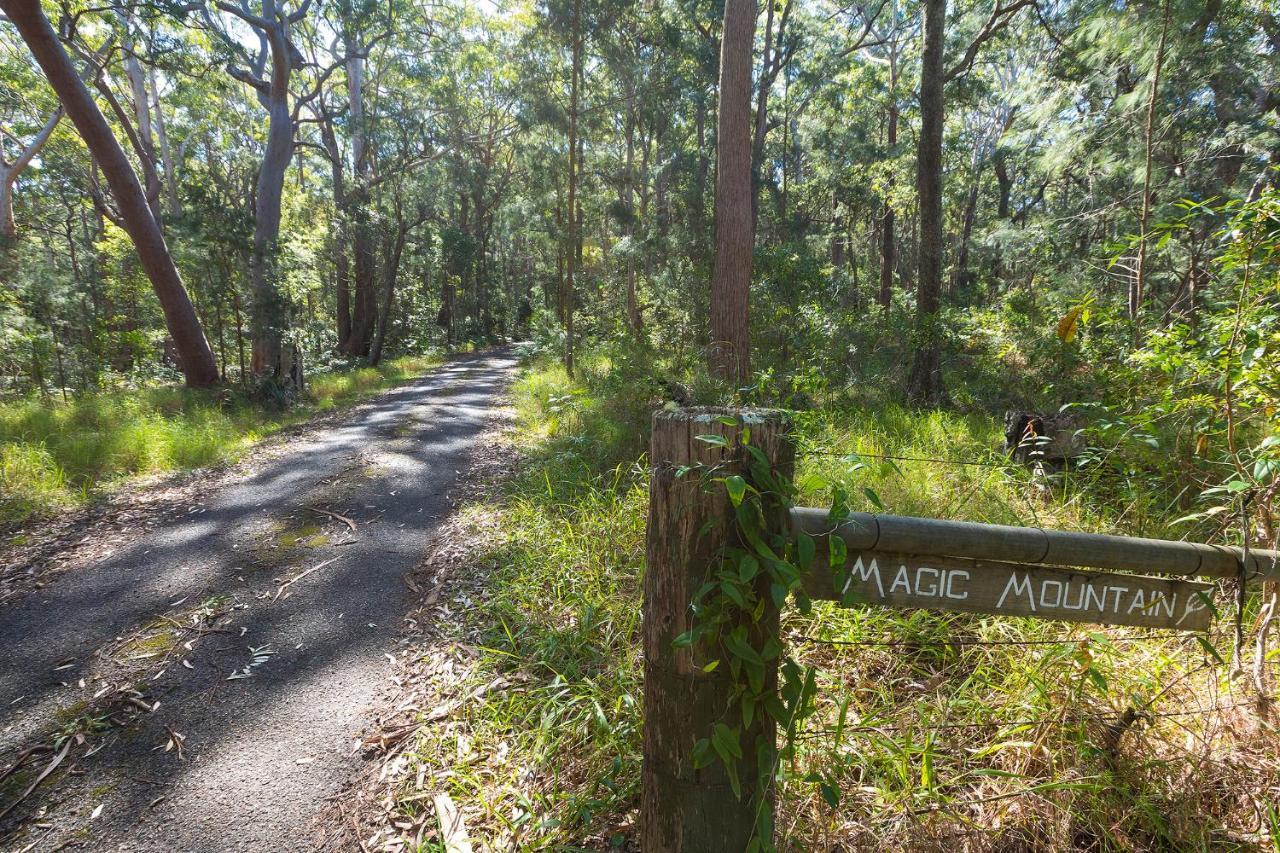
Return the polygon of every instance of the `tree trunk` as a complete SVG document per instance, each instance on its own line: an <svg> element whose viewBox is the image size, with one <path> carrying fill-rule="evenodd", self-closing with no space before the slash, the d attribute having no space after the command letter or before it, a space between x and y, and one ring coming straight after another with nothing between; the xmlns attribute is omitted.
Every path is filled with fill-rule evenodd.
<svg viewBox="0 0 1280 853"><path fill-rule="evenodd" d="M699 96L695 118L695 130L697 145L697 165L695 171L690 220L692 228L691 260L696 268L700 267L706 256L704 244L711 236L708 232L706 210L706 192L707 182L710 171L710 163L707 153L706 129L708 114L708 109L705 97ZM660 199L658 205L661 220L663 204Z"/></svg>
<svg viewBox="0 0 1280 853"><path fill-rule="evenodd" d="M1152 199L1152 179L1155 113L1170 21L1170 0L1165 0L1162 25L1151 80L1144 130L1144 171L1142 197L1142 207L1140 216L1138 254L1129 292L1128 305L1129 318L1136 321L1144 299L1148 269L1148 238Z"/></svg>
<svg viewBox="0 0 1280 853"><path fill-rule="evenodd" d="M13 192L16 175L7 163L0 162L0 251L7 252L11 243L16 240L16 223L14 218L13 201Z"/></svg>
<svg viewBox="0 0 1280 853"><path fill-rule="evenodd" d="M167 326L181 360L188 386L207 386L217 382L216 363L189 297L133 169L101 112L79 76L36 0L0 0L0 8L15 26L45 74L95 160L100 166L115 199L125 228L134 243L142 266L150 280L163 309Z"/></svg>
<svg viewBox="0 0 1280 853"><path fill-rule="evenodd" d="M750 102L752 86L751 60L756 16L756 0L726 0L721 48L718 122L715 220L716 251L711 290L710 321L712 341L709 351L709 366L715 375L742 386L750 381L749 295L753 260Z"/></svg>
<svg viewBox="0 0 1280 853"><path fill-rule="evenodd" d="M293 133L286 92L273 93L269 108L270 117L266 150L260 169L257 186L251 279L254 299L252 307L253 347L251 370L256 374L267 376L286 383L292 381L292 372L284 354L284 332L287 327L287 307L278 286L277 256L284 180L293 149Z"/></svg>
<svg viewBox="0 0 1280 853"><path fill-rule="evenodd" d="M149 70L150 87L154 100L156 137L159 143L161 157L164 173L163 187L165 192L168 216L175 218L181 215L182 209L178 194L178 181L176 168L160 98L160 92L154 68Z"/></svg>
<svg viewBox="0 0 1280 853"><path fill-rule="evenodd" d="M579 223L577 214L578 146L578 114L583 56L583 38L581 28L581 0L574 0L572 24L572 55L568 139L569 158L568 166L567 213L569 224L568 240L569 248L566 265L565 291L562 297L565 336L564 365L569 378L574 376L575 322L575 274L578 262L581 241L578 233Z"/></svg>
<svg viewBox="0 0 1280 853"><path fill-rule="evenodd" d="M753 131L751 156L752 194L752 231L754 236L758 221L759 193L764 181L762 171L764 156L764 149L767 133L768 95L771 81L769 75L771 60L775 3L771 0L766 5L766 21L756 103L755 122Z"/></svg>
<svg viewBox="0 0 1280 853"><path fill-rule="evenodd" d="M382 358L389 318L393 309L399 269L408 230L401 224L395 235L384 263L384 285L383 302L372 341L368 358L369 365L377 366Z"/></svg>
<svg viewBox="0 0 1280 853"><path fill-rule="evenodd" d="M334 252L337 352L348 352L351 333L350 273L348 249L349 202L346 190L343 163L332 122L327 117L319 123L321 135L330 163L335 215L332 230L334 245Z"/></svg>
<svg viewBox="0 0 1280 853"><path fill-rule="evenodd" d="M636 119L634 97L627 105L626 132L626 150L623 204L627 216L624 232L627 237L635 239L637 217L634 205L635 197L635 145ZM627 254L625 274L626 288L625 297L627 320L631 332L638 338L643 330L643 322L637 298L637 275L635 259L635 247L631 245Z"/></svg>
<svg viewBox="0 0 1280 853"><path fill-rule="evenodd" d="M1007 150L999 147L993 156L993 171L998 185L997 219L1002 223L1010 220L1011 198L1013 181L1008 169ZM1002 247L997 243L993 251L991 265L991 280L989 284L990 295L994 296L1005 275Z"/></svg>
<svg viewBox="0 0 1280 853"><path fill-rule="evenodd" d="M349 207L353 221L351 231L354 266L354 299L351 309L351 324L347 347L347 353L357 356L367 356L376 315L376 262L373 246L373 227L367 214L368 198L362 193L358 193Z"/></svg>
<svg viewBox="0 0 1280 853"><path fill-rule="evenodd" d="M34 158L46 145L64 114L63 108L58 107L29 144L24 146L14 161L9 162L4 159L3 150L0 150L0 237L16 238L16 225L13 213L13 190L17 179Z"/></svg>
<svg viewBox="0 0 1280 853"><path fill-rule="evenodd" d="M370 164L368 155L364 100L364 59L349 41L345 47L351 56L347 63L348 103L355 186L348 204L354 265L354 302L352 306L351 327L347 343L347 353L367 357L377 315L376 261L373 228L368 212L371 201L369 190Z"/></svg>
<svg viewBox="0 0 1280 853"><path fill-rule="evenodd" d="M163 211L161 203L161 180L155 167L156 157L147 80L136 54L135 45L130 38L126 38L124 45L124 71L129 84L136 124L139 158L142 163L145 183L144 190L154 218L163 229ZM121 20L126 32L130 31L131 21L122 15Z"/></svg>
<svg viewBox="0 0 1280 853"><path fill-rule="evenodd" d="M984 163L980 160L974 164L973 181L968 192L963 215L961 232L958 242L955 262L949 288L954 291L968 286L972 279L972 275L968 265L969 255L969 248L976 217L976 209Z"/></svg>
<svg viewBox="0 0 1280 853"><path fill-rule="evenodd" d="M926 0L924 18L924 47L922 57L920 98L921 126L917 160L917 183L920 223L918 255L917 307L914 360L908 382L908 398L918 404L933 406L941 404L945 397L941 373L941 331L938 315L943 263L942 171L942 145L944 110L944 80L943 55L946 0Z"/></svg>
<svg viewBox="0 0 1280 853"><path fill-rule="evenodd" d="M896 261L895 230L895 213L892 196L894 184L894 179L892 169L888 176L884 201L885 209L881 225L881 246L879 304L887 311L892 303L893 272ZM889 104L886 140L888 150L892 153L896 151L898 131L899 112L896 94L897 74L896 58L891 55Z"/></svg>
<svg viewBox="0 0 1280 853"><path fill-rule="evenodd" d="M253 293L251 370L256 375L273 380L290 392L302 390L303 384L302 364L296 347L284 338L289 325L289 307L279 287L278 244L282 213L282 198L286 173L294 152L294 130L289 101L289 83L292 71L291 51L285 34L278 28L267 35L270 46L271 76L268 91L262 99L268 111L268 134L257 183L251 280Z"/></svg>

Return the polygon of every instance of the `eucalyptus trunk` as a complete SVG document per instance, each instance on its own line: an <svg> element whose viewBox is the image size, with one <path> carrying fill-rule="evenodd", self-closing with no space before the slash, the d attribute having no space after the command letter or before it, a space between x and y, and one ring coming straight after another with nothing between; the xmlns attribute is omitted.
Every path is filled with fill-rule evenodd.
<svg viewBox="0 0 1280 853"><path fill-rule="evenodd" d="M742 386L750 382L751 372L749 321L749 295L753 261L753 236L751 150L752 53L756 14L756 0L726 0L721 46L718 121L715 218L716 251L711 290L710 322L712 338L708 364L715 375Z"/></svg>
<svg viewBox="0 0 1280 853"><path fill-rule="evenodd" d="M257 183L251 281L254 300L251 318L253 339L251 369L254 374L271 379L290 389L300 389L303 383L302 366L295 349L285 338L289 325L288 306L279 286L278 245L282 214L282 202L285 177L294 152L294 124L290 106L289 87L293 67L291 48L282 29L275 28L267 34L270 46L271 75L268 90L260 97L268 113L268 134Z"/></svg>
<svg viewBox="0 0 1280 853"><path fill-rule="evenodd" d="M907 388L909 399L918 404L934 406L943 403L945 395L941 372L941 329L938 315L943 271L942 148L945 85L943 59L946 0L926 0L924 18L924 47L922 56L920 99L921 125L917 159L917 185L920 225L918 257L917 306L913 362Z"/></svg>

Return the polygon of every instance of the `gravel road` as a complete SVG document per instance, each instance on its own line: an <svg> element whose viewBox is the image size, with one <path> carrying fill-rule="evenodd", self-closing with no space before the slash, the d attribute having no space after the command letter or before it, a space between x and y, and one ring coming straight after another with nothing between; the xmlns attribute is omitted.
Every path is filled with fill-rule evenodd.
<svg viewBox="0 0 1280 853"><path fill-rule="evenodd" d="M450 510L448 495L517 363L512 352L501 350L456 359L422 379L387 393L345 419L302 434L245 478L198 498L183 519L135 539L99 562L67 573L0 611L0 770L27 746L52 743L57 730L88 731L41 787L0 823L0 848L9 850L268 851L310 849L318 823L358 760L352 742L388 677L400 624L412 601L403 577L421 559L439 522ZM0 785L0 809L17 797L53 756L45 753ZM135 701L118 701L125 684L142 696Z"/></svg>

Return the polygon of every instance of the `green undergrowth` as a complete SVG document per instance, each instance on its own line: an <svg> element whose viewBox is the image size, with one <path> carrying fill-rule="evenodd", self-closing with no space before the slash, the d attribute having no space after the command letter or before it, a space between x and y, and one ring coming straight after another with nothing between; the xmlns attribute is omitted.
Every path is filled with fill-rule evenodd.
<svg viewBox="0 0 1280 853"><path fill-rule="evenodd" d="M796 658L817 670L818 710L801 731L799 752L778 786L778 844L784 850L974 849L987 850L1280 849L1278 738L1251 701L1250 674L1233 680L1228 672L1231 626L1226 614L1206 642L1134 629L1108 629L1028 620L816 604L808 616L788 609L781 628ZM500 516L470 557L490 568L485 594L464 616L480 635L449 724L423 724L398 788L401 813L421 816L426 792L447 789L467 816L473 837L495 849L598 849L635 844L640 778L642 692L640 612L648 481L644 451L650 403L644 382L620 381L608 361L588 360L575 383L547 361L530 365L516 386L517 440L525 456L513 481L469 509L478 517ZM1127 510L1092 500L1088 479L1045 484L1023 470L1002 465L1000 422L983 416L847 408L797 414L801 503L820 507L836 484L848 492L854 509L1109 532L1131 532ZM1146 533L1171 532L1147 517ZM926 458L989 463L956 466Z"/></svg>
<svg viewBox="0 0 1280 853"><path fill-rule="evenodd" d="M259 439L325 411L340 408L415 377L441 361L435 356L409 356L388 361L376 368L365 367L319 372L309 377L306 397L301 403L285 409L263 405L236 392L191 390L174 387L84 394L67 401L32 399L0 403L0 523L18 523L83 501L129 477L192 468L228 461Z"/></svg>

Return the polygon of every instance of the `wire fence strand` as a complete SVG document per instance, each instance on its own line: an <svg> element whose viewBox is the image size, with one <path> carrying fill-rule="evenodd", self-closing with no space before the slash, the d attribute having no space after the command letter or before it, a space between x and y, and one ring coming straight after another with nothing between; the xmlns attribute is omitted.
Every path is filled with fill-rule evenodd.
<svg viewBox="0 0 1280 853"><path fill-rule="evenodd" d="M901 732L910 730L925 731L971 730L993 728L1030 728L1051 725L1065 725L1077 723L1099 722L1115 724L1120 714L1063 714L1051 717L1016 720L995 720L983 722L957 723L872 725L868 724L813 730L796 736L802 740L816 740L827 735L844 734ZM1135 719L1172 718L1209 715L1243 707L1256 707L1254 700L1230 704L1192 710L1160 712L1137 711Z"/></svg>
<svg viewBox="0 0 1280 853"><path fill-rule="evenodd" d="M1099 642L1099 638L1090 635L1049 639L1021 640L940 639L922 640L837 640L815 637L800 633L789 633L788 640L818 645L876 647L892 648L925 646L930 644L975 647L994 646L1043 646ZM1137 642L1173 639L1186 639L1192 636L1183 632L1164 632L1139 635L1115 637L1106 636L1101 639L1107 643Z"/></svg>

